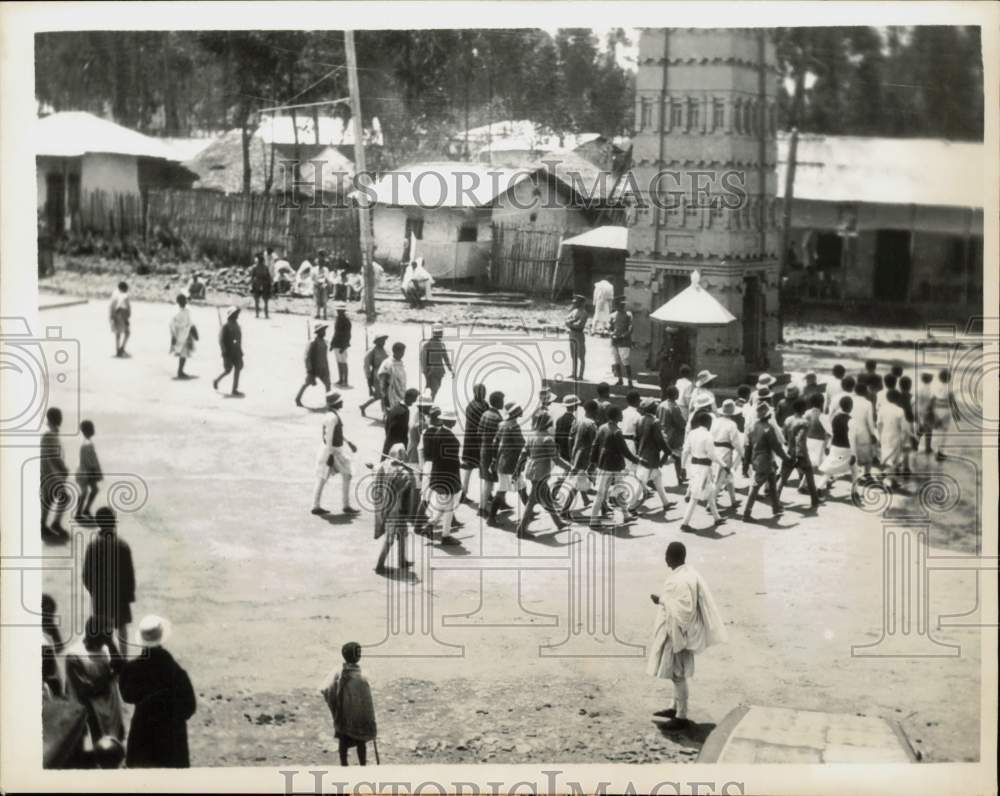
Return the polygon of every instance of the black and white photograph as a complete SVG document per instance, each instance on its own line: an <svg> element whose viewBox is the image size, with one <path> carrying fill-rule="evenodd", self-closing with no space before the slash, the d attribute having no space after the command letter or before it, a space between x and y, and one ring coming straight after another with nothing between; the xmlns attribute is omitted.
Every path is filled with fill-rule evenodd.
<svg viewBox="0 0 1000 796"><path fill-rule="evenodd" d="M998 7L988 4L228 3L10 4L2 18L2 410L2 789L334 793L996 793L997 705L998 171Z"/></svg>

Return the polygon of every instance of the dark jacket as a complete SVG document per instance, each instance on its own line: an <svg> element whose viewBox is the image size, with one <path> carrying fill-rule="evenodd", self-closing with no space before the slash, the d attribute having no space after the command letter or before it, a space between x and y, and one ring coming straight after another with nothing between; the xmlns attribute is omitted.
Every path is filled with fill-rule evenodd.
<svg viewBox="0 0 1000 796"><path fill-rule="evenodd" d="M316 337L307 346L305 358L305 363L307 378L314 384L316 379L322 380L329 379L329 365L325 342L322 338Z"/></svg>
<svg viewBox="0 0 1000 796"><path fill-rule="evenodd" d="M480 458L480 465L481 475L485 478L492 478L492 471L495 470L498 450L496 435L502 421L500 413L494 408L490 407L483 413L478 426L478 434L481 441Z"/></svg>
<svg viewBox="0 0 1000 796"><path fill-rule="evenodd" d="M95 616L111 627L117 627L132 620L130 606L135 600L135 574L129 545L114 533L99 532L86 549L82 575L83 584L92 598Z"/></svg>
<svg viewBox="0 0 1000 796"><path fill-rule="evenodd" d="M346 314L338 313L334 320L334 332L330 344L330 350L339 349L345 349L350 346L351 338L352 323Z"/></svg>
<svg viewBox="0 0 1000 796"><path fill-rule="evenodd" d="M410 407L400 401L386 413L384 421L385 427L385 441L383 447L383 454L387 454L391 446L398 443L407 446L408 442Z"/></svg>
<svg viewBox="0 0 1000 796"><path fill-rule="evenodd" d="M132 718L128 737L126 763L129 768L185 768L190 766L186 721L196 712L195 694L188 674L163 647L150 647L143 654L127 662L122 670L119 684L123 701L136 705Z"/></svg>
<svg viewBox="0 0 1000 796"><path fill-rule="evenodd" d="M660 466L664 453L668 453L668 448L665 442L655 417L649 414L644 414L640 419L636 429L636 453L642 464L648 468L656 468Z"/></svg>
<svg viewBox="0 0 1000 796"><path fill-rule="evenodd" d="M594 419L598 428L604 425L608 419L608 411L612 405L611 400L597 399L597 411Z"/></svg>
<svg viewBox="0 0 1000 796"><path fill-rule="evenodd" d="M625 470L625 459L639 463L638 458L628 449L621 431L617 426L613 427L606 423L598 429L597 438L592 453L592 461L598 469L610 472L618 472Z"/></svg>
<svg viewBox="0 0 1000 796"><path fill-rule="evenodd" d="M428 485L435 491L453 495L459 492L461 487L459 447L459 441L450 429L443 426L433 426L424 433L423 450L424 459L432 464Z"/></svg>
<svg viewBox="0 0 1000 796"><path fill-rule="evenodd" d="M272 279L270 271L266 264L259 263L251 269L251 276L252 290L256 293L269 293L272 286Z"/></svg>
<svg viewBox="0 0 1000 796"><path fill-rule="evenodd" d="M41 477L43 481L48 477L68 475L68 467L63 457L63 451L58 432L47 430L41 435L40 448L40 467Z"/></svg>
<svg viewBox="0 0 1000 796"><path fill-rule="evenodd" d="M566 412L557 419L555 423L555 432L554 437L559 450L559 455L568 461L572 458L573 438L573 428L576 418L574 412Z"/></svg>
<svg viewBox="0 0 1000 796"><path fill-rule="evenodd" d="M506 420L501 424L496 434L497 456L497 473L511 475L515 474L519 457L525 442L523 434L518 424L518 418Z"/></svg>
<svg viewBox="0 0 1000 796"><path fill-rule="evenodd" d="M228 320L222 327L220 331L219 338L220 347L223 359L241 367L243 363L242 338L241 330L238 324L235 320Z"/></svg>
<svg viewBox="0 0 1000 796"><path fill-rule="evenodd" d="M479 466L482 441L479 434L479 426L482 416L489 408L488 402L478 399L473 399L465 409L465 423L463 441L462 461L464 465L475 468Z"/></svg>
<svg viewBox="0 0 1000 796"><path fill-rule="evenodd" d="M683 449L686 424L683 414L677 403L664 400L657 409L657 418L663 438L670 449L675 452L679 452Z"/></svg>
<svg viewBox="0 0 1000 796"><path fill-rule="evenodd" d="M572 431L573 437L573 445L571 462L574 472L585 472L591 467L591 456L597 433L597 425L594 419L584 416L574 422Z"/></svg>
<svg viewBox="0 0 1000 796"><path fill-rule="evenodd" d="M750 433L750 443L752 450L752 461L755 477L765 476L774 472L774 456L778 456L783 461L787 462L788 458L769 419L756 421Z"/></svg>

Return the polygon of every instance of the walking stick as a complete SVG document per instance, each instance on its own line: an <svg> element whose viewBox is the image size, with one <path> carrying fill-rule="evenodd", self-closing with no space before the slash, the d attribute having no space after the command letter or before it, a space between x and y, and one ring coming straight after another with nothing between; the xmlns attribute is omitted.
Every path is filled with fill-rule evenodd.
<svg viewBox="0 0 1000 796"><path fill-rule="evenodd" d="M378 750L377 739L373 739L373 744L376 760L376 764L380 766L380 759Z"/></svg>
<svg viewBox="0 0 1000 796"><path fill-rule="evenodd" d="M220 329L223 325L223 324L221 320L221 312L220 308L216 305L215 310L216 308L217 320L220 327Z"/></svg>

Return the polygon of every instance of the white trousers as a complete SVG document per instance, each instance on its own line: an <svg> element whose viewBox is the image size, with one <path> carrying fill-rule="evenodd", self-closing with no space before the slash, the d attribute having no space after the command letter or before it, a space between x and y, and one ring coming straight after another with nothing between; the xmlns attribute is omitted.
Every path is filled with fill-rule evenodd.
<svg viewBox="0 0 1000 796"><path fill-rule="evenodd" d="M451 494L436 491L432 489L429 493L428 508L429 517L432 524L440 523L442 527L442 537L447 537L451 535L454 513L460 502L461 495L459 493Z"/></svg>

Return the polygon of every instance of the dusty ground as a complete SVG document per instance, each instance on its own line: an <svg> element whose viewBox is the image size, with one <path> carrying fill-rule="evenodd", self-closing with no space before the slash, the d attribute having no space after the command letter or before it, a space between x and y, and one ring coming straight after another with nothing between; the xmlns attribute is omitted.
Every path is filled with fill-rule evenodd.
<svg viewBox="0 0 1000 796"><path fill-rule="evenodd" d="M189 726L194 765L335 763L331 721L317 691L347 639L367 647L363 667L373 683L383 762L692 761L711 726L741 702L875 714L898 719L926 760L973 760L978 752L980 646L977 630L951 626L933 630L938 641L960 645L958 657L857 657L850 649L879 639L882 619L882 517L851 505L843 482L817 517L792 488L783 497L792 504L781 521L748 525L733 519L714 532L703 512L696 513L696 534L680 534L676 507L665 522L656 514L614 536L613 640L604 636L587 657L545 657L538 648L568 638L569 560L600 540L584 527L556 535L543 515L531 527L537 537L518 548L511 529L479 529L471 507L461 507L463 556L421 543L410 555L433 565L414 585L375 576L371 519L315 518L308 513L321 416L293 406L304 342L303 319L279 313L267 321L243 317L247 368L243 378L244 400L227 399L210 388L219 367L213 307L193 309L204 340L189 369L200 378L184 383L172 379L175 362L167 353L170 304L135 302L130 359L115 359L103 300L44 311L43 321L80 340L81 413L97 424L96 444L106 473L135 473L149 488L142 510L123 517L120 533L132 544L138 579L137 618L154 611L173 620L170 648L190 673L199 696L199 709ZM702 654L691 688L691 714L700 725L690 737L662 736L647 718L670 695L670 684L646 677L641 653L653 616L648 594L660 588L665 543L684 538L691 562L709 580L729 627L730 643ZM975 500L980 452L956 447L943 470L962 486L960 504L932 524L932 555L970 554L976 547ZM931 571L930 619L973 611L964 621L975 623L976 587L972 573ZM392 593L401 593L428 611L434 636L386 633ZM382 426L359 417L357 387L346 401L347 432L368 459L382 441ZM785 359L794 370L837 355L855 367L870 351L790 348ZM385 321L378 325L409 344L407 366L414 375L420 327ZM519 578L513 570L456 571L445 566L518 566L518 553L527 563ZM48 586L62 605L69 600L68 582L50 576ZM54 381L52 404L70 406L74 397ZM360 381L361 345L351 347L352 381ZM339 483L333 482L324 499L328 507L339 510ZM941 469L922 456L917 471L931 475ZM78 439L66 442L70 466L76 466ZM524 376L511 371L501 376L512 391ZM305 401L318 409L323 396L313 389ZM404 657L415 649L447 657ZM593 368L608 370L598 346ZM873 352L883 358L907 355L890 349ZM894 509L912 504L912 497L897 496Z"/></svg>

